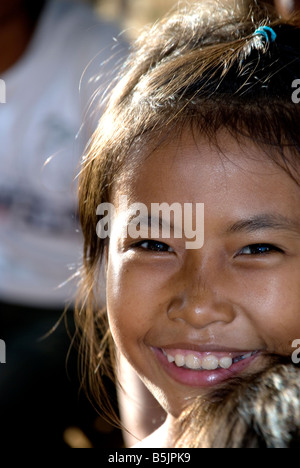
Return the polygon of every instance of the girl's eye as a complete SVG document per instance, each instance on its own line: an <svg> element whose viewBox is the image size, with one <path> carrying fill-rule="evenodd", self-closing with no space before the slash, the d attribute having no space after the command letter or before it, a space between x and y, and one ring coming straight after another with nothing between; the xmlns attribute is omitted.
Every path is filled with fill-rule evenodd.
<svg viewBox="0 0 300 468"><path fill-rule="evenodd" d="M137 247L146 250L156 252L174 252L174 251L171 247L166 244L159 241L151 240L145 240L139 242L132 247Z"/></svg>
<svg viewBox="0 0 300 468"><path fill-rule="evenodd" d="M254 244L245 247L241 250L239 251L238 255L264 255L276 252L281 253L283 253L281 249L273 245L269 244Z"/></svg>

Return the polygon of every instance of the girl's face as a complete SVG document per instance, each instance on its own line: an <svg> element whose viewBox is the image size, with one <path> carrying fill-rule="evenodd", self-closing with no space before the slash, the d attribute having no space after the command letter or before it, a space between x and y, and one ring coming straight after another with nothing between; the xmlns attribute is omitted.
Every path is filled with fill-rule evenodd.
<svg viewBox="0 0 300 468"><path fill-rule="evenodd" d="M271 354L292 355L292 342L300 336L300 189L291 177L269 160L262 150L247 141L247 146L240 146L224 132L221 136L222 154L205 140L197 139L186 131L182 138L173 140L157 149L136 172L135 178L124 180L116 192L114 202L117 212L110 239L107 261L107 307L112 332L117 348L127 359L169 414L177 416L190 399L224 382L234 376L257 372L267 366ZM152 238L144 227L138 239L123 235L124 223L133 222L123 205L118 205L119 195L127 195L129 204L138 202L146 205L151 216L151 203L194 203L204 203L204 246L196 249L187 248L187 238L173 235L168 239L161 237Z"/></svg>

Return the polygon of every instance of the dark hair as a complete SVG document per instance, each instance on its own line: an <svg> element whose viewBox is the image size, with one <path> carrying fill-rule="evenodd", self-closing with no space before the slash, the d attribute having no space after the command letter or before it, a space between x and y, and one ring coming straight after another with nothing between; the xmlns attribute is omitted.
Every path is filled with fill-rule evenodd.
<svg viewBox="0 0 300 468"><path fill-rule="evenodd" d="M241 142L249 139L259 145L274 162L284 168L296 181L298 176L300 141L299 123L300 107L292 101L292 82L300 76L300 16L295 16L288 21L281 20L269 6L253 1L240 1L235 10L227 1L224 5L217 1L202 1L185 7L146 30L133 46L133 50L122 70L119 81L112 94L82 163L79 192L80 219L84 236L84 255L80 286L80 294L76 311L76 320L82 335L83 367L88 376L90 388L95 390L97 399L101 399L101 372L113 374L106 352L109 344L112 358L114 349L107 323L106 311L99 308L97 286L98 273L106 242L97 237L96 230L97 221L96 208L101 203L110 202L115 185L123 175L131 176L137 164L143 161L153 148L153 140L158 145L165 140L176 130L189 127L218 145L218 131L224 129ZM261 35L253 36L256 29L265 25L271 26L277 35L275 42Z"/></svg>
<svg viewBox="0 0 300 468"><path fill-rule="evenodd" d="M291 363L287 364L278 364L258 374L254 377L231 383L227 390L215 397L215 401L209 401L202 398L196 399L190 407L184 411L179 419L177 430L180 435L175 445L178 448L293 448L300 447L300 369ZM214 400L212 394L210 400Z"/></svg>
<svg viewBox="0 0 300 468"><path fill-rule="evenodd" d="M25 0L24 2L24 6L26 10L26 12L29 18L34 26L44 8L47 2L47 0Z"/></svg>

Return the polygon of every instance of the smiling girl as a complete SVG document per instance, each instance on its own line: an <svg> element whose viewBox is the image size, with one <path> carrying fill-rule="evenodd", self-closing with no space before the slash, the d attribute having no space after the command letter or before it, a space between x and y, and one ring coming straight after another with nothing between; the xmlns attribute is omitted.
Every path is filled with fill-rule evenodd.
<svg viewBox="0 0 300 468"><path fill-rule="evenodd" d="M125 68L83 161L80 179L80 213L85 243L81 298L77 311L78 326L82 331L85 362L90 366L89 381L97 396L101 396L101 373L110 370L106 352L109 346L113 365L118 366L120 356L125 358L168 414L165 424L140 447L173 447L172 430L174 421L192 400L222 387L234 377L248 377L267 369L274 355L288 356L292 354L291 342L300 337L300 207L299 166L300 136L299 127L300 107L292 101L292 84L300 75L300 19L296 16L288 22L276 18L270 10L253 2L241 2L235 10L214 2L199 2L163 20L141 36ZM132 214L121 202L123 195L130 204L141 203L150 209L151 204L204 204L204 246L198 249L188 249L185 235L178 237L172 228L168 237L151 235L153 220L150 215L146 226L139 224L139 236L131 236ZM103 203L113 203L115 212L109 238L97 238L97 207ZM103 312L97 309L98 272L102 262L106 264L107 306ZM166 221L162 215L159 221L160 226Z"/></svg>

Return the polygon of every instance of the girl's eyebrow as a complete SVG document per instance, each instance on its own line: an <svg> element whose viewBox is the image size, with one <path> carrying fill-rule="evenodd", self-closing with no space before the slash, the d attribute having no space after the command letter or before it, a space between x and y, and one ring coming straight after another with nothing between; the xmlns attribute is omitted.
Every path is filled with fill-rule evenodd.
<svg viewBox="0 0 300 468"><path fill-rule="evenodd" d="M298 234L300 233L300 226L299 222L294 219L289 218L281 214L277 213L268 213L255 216L248 219L240 220L231 225L225 232L229 234L232 233L237 233L243 231L250 233L260 230L270 229L275 230L285 230L292 231Z"/></svg>

